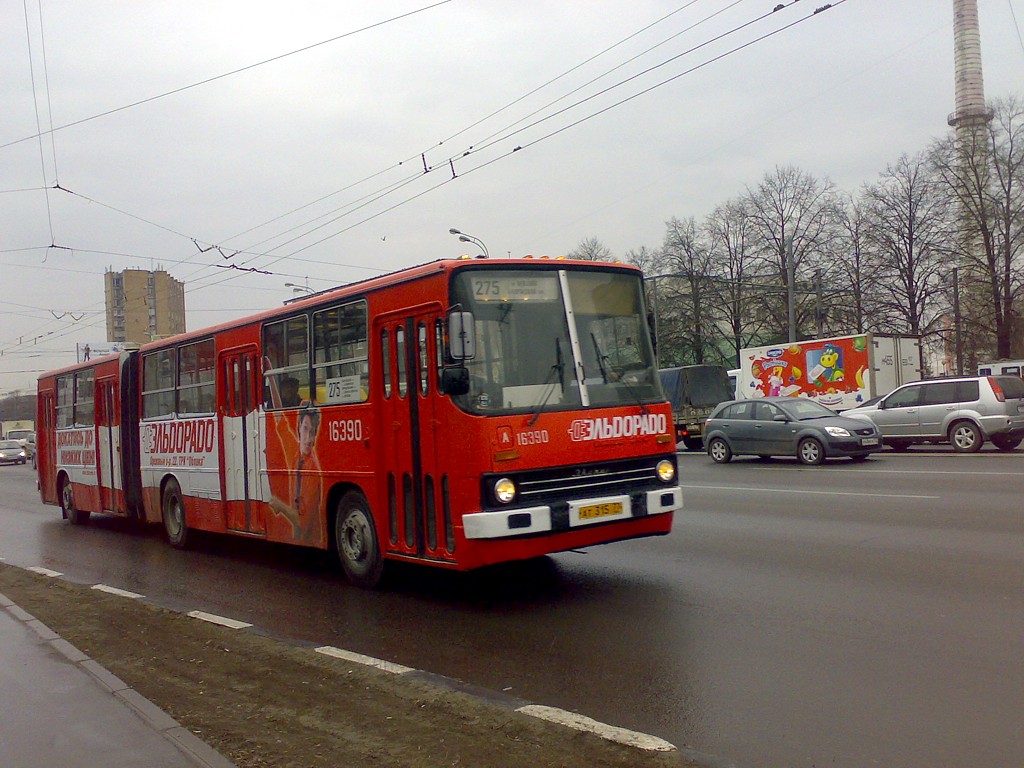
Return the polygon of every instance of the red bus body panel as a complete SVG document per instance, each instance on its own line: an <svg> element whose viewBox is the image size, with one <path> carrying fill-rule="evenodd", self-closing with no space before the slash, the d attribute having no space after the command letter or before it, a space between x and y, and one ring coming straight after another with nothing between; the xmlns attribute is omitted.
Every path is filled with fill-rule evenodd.
<svg viewBox="0 0 1024 768"><path fill-rule="evenodd" d="M511 522L508 537L476 532L468 537L464 516L480 512L483 476L546 471L588 483L587 473L614 477L620 462L639 462L649 475L659 460L675 460L670 404L664 403L486 417L465 412L437 390L440 328L448 308L449 279L461 262L441 261L327 292L239 321L143 345L140 350L50 372L39 378L37 452L40 493L44 503L59 504L61 483L70 482L77 508L137 517L153 523L161 522L163 492L172 479L183 491L188 528L320 548L333 547L332 519L341 497L355 489L369 502L383 558L411 560L459 570L640 536L667 534L682 500L675 480L660 495L632 494L625 506L644 504L645 514L565 528L564 517L580 513L574 504L536 505ZM300 454L303 409L268 410L262 328L269 322L320 309L349 298L366 301L369 388L364 401L314 405L318 420L311 452ZM217 399L210 413L143 419L141 380L146 355L213 339ZM86 427L57 427L57 379L90 371L95 382L96 423ZM407 393L399 395L397 351L384 360L381 335L396 339L400 328L407 336L409 366L424 366L419 376L409 371ZM597 500L623 491L611 482L606 490L589 494ZM380 371L388 369L394 390L385 397ZM511 525L536 526L536 531L519 535ZM524 264L520 261L490 260L492 265ZM547 519L561 515L561 529ZM648 509L652 498L665 509Z"/></svg>

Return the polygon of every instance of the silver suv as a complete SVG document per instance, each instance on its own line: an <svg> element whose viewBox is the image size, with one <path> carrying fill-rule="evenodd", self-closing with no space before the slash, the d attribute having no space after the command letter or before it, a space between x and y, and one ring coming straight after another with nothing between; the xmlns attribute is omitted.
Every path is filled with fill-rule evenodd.
<svg viewBox="0 0 1024 768"><path fill-rule="evenodd" d="M961 377L924 380L902 386L874 403L843 411L842 416L870 420L879 428L885 444L897 450L905 450L915 443L928 442L949 442L957 452L976 452L987 439L1000 450L1012 451L1024 440L1024 378L1006 375Z"/></svg>

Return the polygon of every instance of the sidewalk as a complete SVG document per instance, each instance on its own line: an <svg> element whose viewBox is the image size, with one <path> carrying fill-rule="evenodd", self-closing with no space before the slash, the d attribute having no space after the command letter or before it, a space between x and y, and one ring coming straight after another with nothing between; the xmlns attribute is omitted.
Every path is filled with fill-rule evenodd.
<svg viewBox="0 0 1024 768"><path fill-rule="evenodd" d="M181 726L176 721L0 593L0 747L4 768L35 768L40 765L61 768L231 768L235 765Z"/></svg>

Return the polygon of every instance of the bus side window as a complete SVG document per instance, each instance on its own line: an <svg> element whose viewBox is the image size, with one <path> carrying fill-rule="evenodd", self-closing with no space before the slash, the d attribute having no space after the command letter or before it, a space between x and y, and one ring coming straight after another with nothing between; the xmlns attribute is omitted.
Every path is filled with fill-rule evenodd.
<svg viewBox="0 0 1024 768"><path fill-rule="evenodd" d="M308 319L304 314L265 325L263 329L263 345L264 401L266 409L274 409L299 406L304 401L312 400L315 396L310 387Z"/></svg>
<svg viewBox="0 0 1024 768"><path fill-rule="evenodd" d="M390 335L388 329L385 328L381 330L381 361L382 371L383 393L385 398L390 398L392 390L391 369Z"/></svg>
<svg viewBox="0 0 1024 768"><path fill-rule="evenodd" d="M399 326L396 332L396 349L397 375L398 392L400 397L404 398L408 392L407 365L405 335L405 331L403 327Z"/></svg>

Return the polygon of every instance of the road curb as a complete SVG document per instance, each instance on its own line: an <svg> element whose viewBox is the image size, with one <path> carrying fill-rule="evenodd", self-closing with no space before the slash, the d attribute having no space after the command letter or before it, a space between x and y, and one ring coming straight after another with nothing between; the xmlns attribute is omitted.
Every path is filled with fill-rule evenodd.
<svg viewBox="0 0 1024 768"><path fill-rule="evenodd" d="M684 746L680 747L655 736L600 722L579 713L539 704L505 693L481 687L441 675L330 646L289 642L281 639L283 644L306 648L318 654L409 679L415 679L480 698L510 711L598 737L606 741L635 749L640 753L654 754L674 752L699 768L738 768L731 760ZM98 682L200 765L209 768L238 768L235 764L216 751L114 675L66 641L0 593L0 604L27 623L34 622L40 632L49 632L49 644L62 643L69 660L88 672ZM192 610L173 609L160 606L175 613L234 631L262 634L254 625L228 617ZM149 601L146 596L104 586L103 592L129 600ZM36 574L64 580L66 575L39 568L21 568Z"/></svg>
<svg viewBox="0 0 1024 768"><path fill-rule="evenodd" d="M42 641L87 675L171 743L198 766L205 768L237 768L236 764L215 750L181 725L168 714L118 678L4 595L0 592L0 606L15 619L34 631Z"/></svg>

